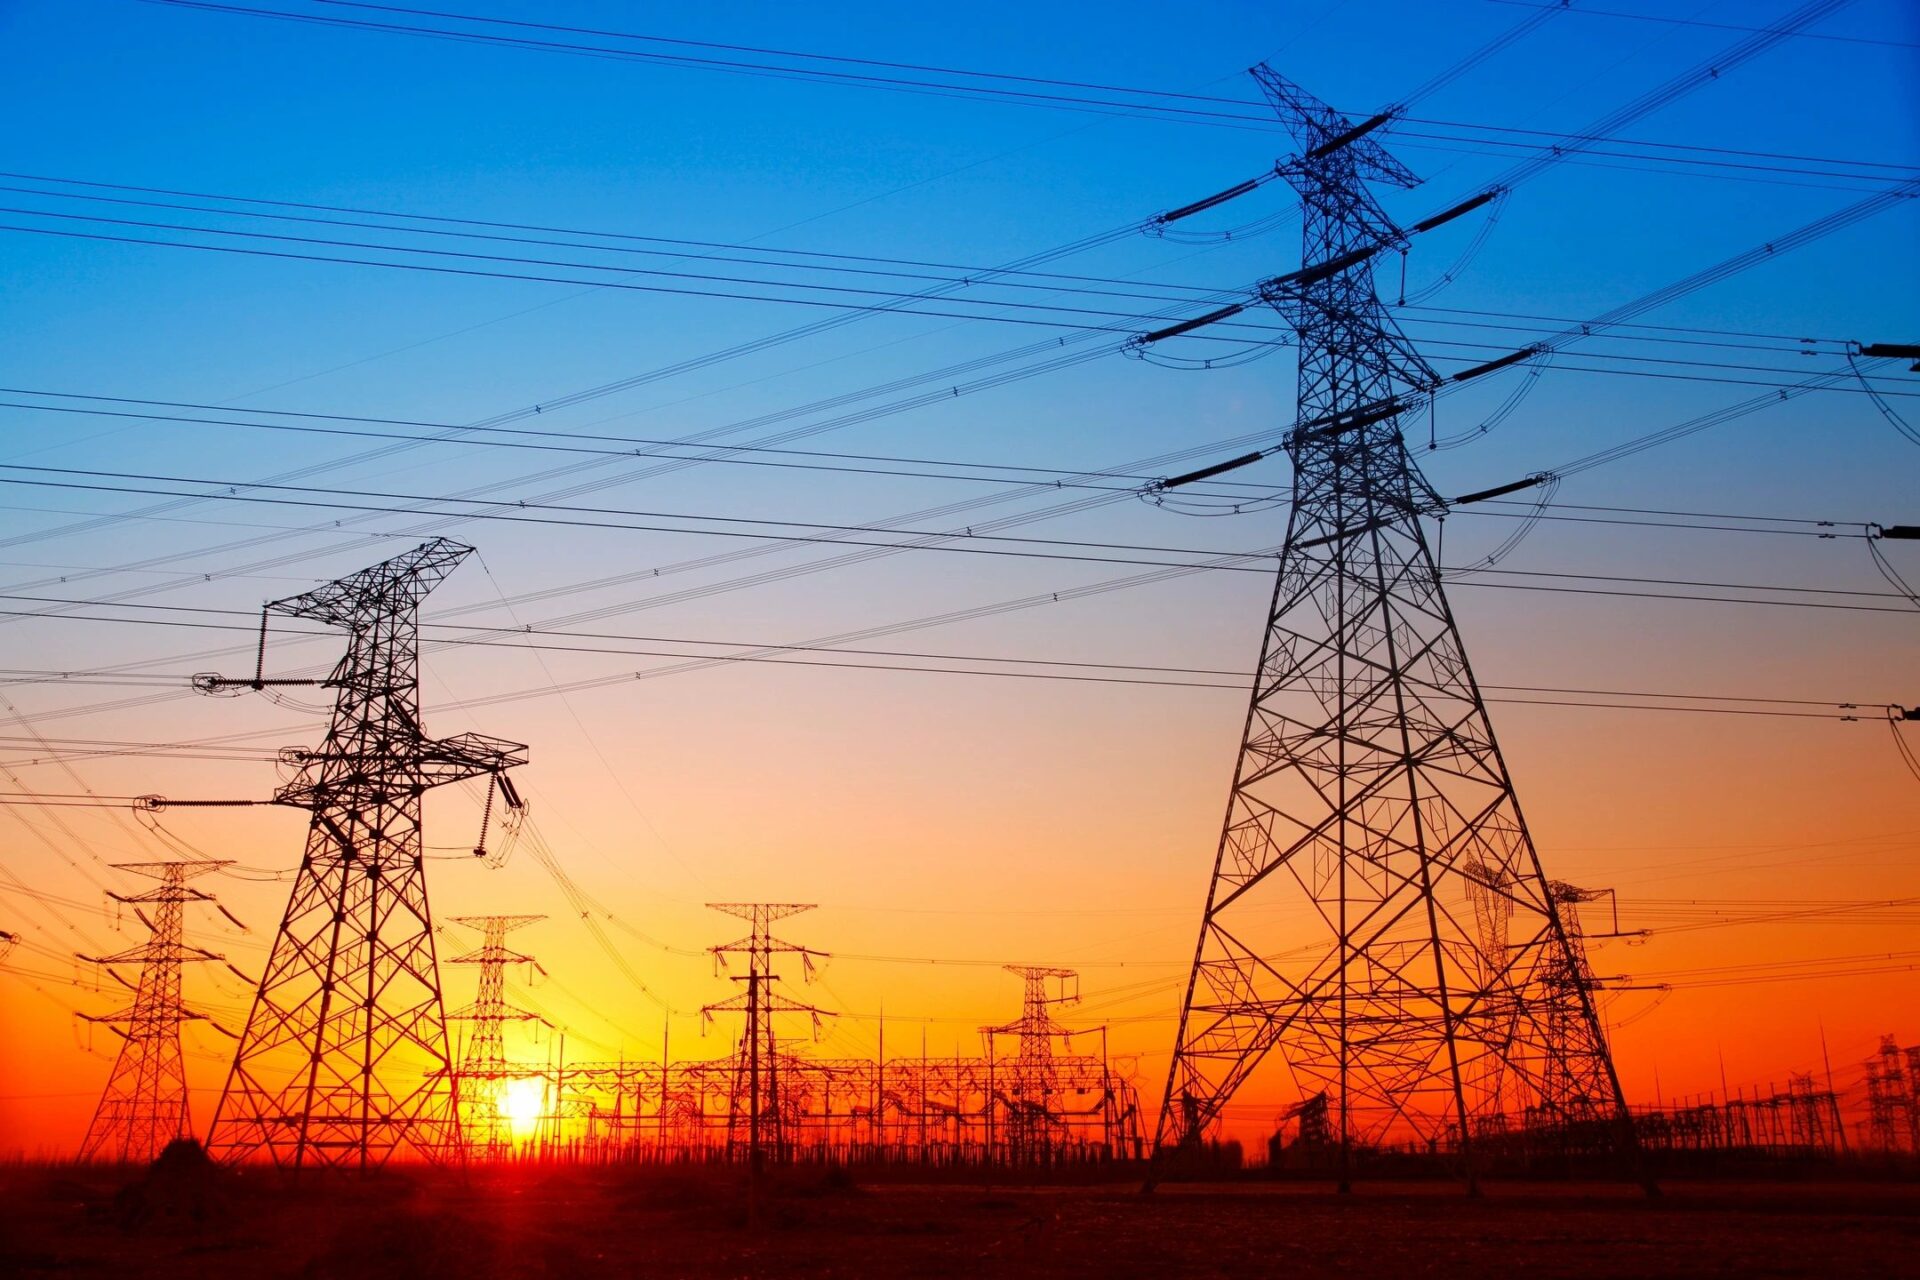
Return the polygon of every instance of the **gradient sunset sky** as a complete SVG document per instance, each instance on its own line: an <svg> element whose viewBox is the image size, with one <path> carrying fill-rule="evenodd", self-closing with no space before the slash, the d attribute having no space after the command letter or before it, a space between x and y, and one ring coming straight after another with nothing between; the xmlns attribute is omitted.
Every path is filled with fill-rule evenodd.
<svg viewBox="0 0 1920 1280"><path fill-rule="evenodd" d="M732 990L702 949L738 933L707 901L817 902L782 935L835 954L805 998L834 1010L820 1053L906 1053L978 1053L978 1028L1018 1013L1010 960L1080 968L1083 1002L1064 1021L1101 1025L1157 1103L1236 750L1271 574L1215 571L1089 594L1166 553L1277 547L1284 504L1203 518L1128 499L1038 518L1012 534L1128 548L1057 558L917 550L804 572L853 549L661 530L690 516L943 531L1062 504L1073 492L1006 484L1009 467L1136 473L1141 459L1221 443L1168 473L1236 454L1292 423L1292 353L1194 372L1113 355L823 431L780 448L973 465L996 481L900 475L907 465L657 467L647 459L264 429L265 422L415 435L541 405L519 428L660 442L718 430L747 445L907 394L787 412L1077 332L1001 302L883 315L564 405L553 402L822 319L812 306L190 250L152 241L290 247L152 224L396 241L385 235L168 209L243 206L155 190L985 268L1139 221L1267 170L1290 146L1276 125L1067 109L358 30L129 0L0 3L0 105L9 121L0 198L0 623L8 633L0 691L0 926L23 940L0 967L0 1155L75 1149L117 1043L74 1016L121 1007L121 989L72 955L131 947L145 931L103 897L145 887L108 864L207 854L239 865L202 881L249 929L190 908L190 938L257 976L299 856L306 815L290 809L178 809L147 820L101 797L264 798L283 776L273 749L319 739L323 693L198 697L193 672L249 672L258 607L445 533L479 548L423 611L442 641L493 628L573 633L427 648L426 727L526 741L532 829L497 870L471 859L484 791L451 787L428 802L435 914L546 913L513 939L551 974L512 995L565 1027L568 1058L722 1057L733 1030L696 1012ZM1920 452L1852 382L1569 477L1546 520L1491 573L1461 579L1451 598L1549 875L1618 892L1621 927L1652 934L1595 948L1596 971L1633 980L1606 1008L1630 1101L1777 1085L1828 1057L1844 1086L1883 1032L1920 1043L1920 779L1900 759L1885 707L1920 705L1920 614L1874 566L1863 526L1920 523ZM1452 372L1609 310L1920 174L1920 11L1897 0L1862 0L1620 132L1637 145L1552 166L1516 189L1493 225L1470 217L1417 244L1405 269L1413 292L1467 261L1405 324L1437 367ZM1358 119L1395 101L1529 16L1520 3L683 6L472 0L460 12L701 41L1260 101L1245 68L1261 59ZM1847 365L1844 343L1920 341L1920 206L1910 200L1638 318L1654 330L1570 348L1496 431L1419 461L1448 497L1512 480ZM1577 4L1433 95L1381 141L1427 182L1383 198L1407 222L1467 197L1532 151L1460 141L1463 124L1571 133L1791 10L1790 4ZM1250 232L1196 243L1132 234L1043 267L1153 297L1034 292L1123 336L1176 285L1228 291L1300 265L1290 192L1276 182L1195 223ZM589 527L420 514L418 498L460 494L618 510ZM308 468L299 483L406 513L240 501L223 488ZM232 1041L202 1026L186 1031L197 1125L210 1119ZM308 675L336 660L338 640L291 622L268 645L270 672ZM1471 431L1528 378L1515 372L1440 402L1437 435ZM188 999L237 1031L251 992L218 964L188 973ZM1463 512L1445 524L1445 562L1470 566L1518 522ZM822 642L882 656L802 652L653 675L688 658ZM1287 1090L1277 1076L1240 1095L1229 1118L1257 1134ZM1892 412L1920 424L1920 378L1894 364L1876 382ZM1915 543L1882 543L1894 571L1920 583ZM1285 495L1278 457L1234 477ZM493 244L484 252L573 260L574 250ZM540 1061L558 1046L515 1030L513 1051ZM471 998L472 971L447 970L449 1004ZM638 266L749 275L671 256ZM857 287L912 291L925 280L874 275ZM593 902L589 930L553 866ZM283 11L381 18L298 0ZM71 396L224 407L222 414ZM473 940L447 925L442 957Z"/></svg>

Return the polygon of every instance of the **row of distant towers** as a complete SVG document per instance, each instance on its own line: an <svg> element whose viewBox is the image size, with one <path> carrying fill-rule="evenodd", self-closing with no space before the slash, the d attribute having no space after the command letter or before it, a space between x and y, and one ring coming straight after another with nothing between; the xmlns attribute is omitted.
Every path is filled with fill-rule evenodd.
<svg viewBox="0 0 1920 1280"><path fill-rule="evenodd" d="M1160 1114L1156 1157L1198 1150L1245 1079L1276 1051L1306 1093L1331 1097L1330 1134L1344 1161L1348 1148L1410 1125L1411 1139L1461 1153L1495 1122L1599 1126L1622 1152L1636 1145L1566 902L1541 869L1421 524L1445 509L1407 452L1401 421L1425 407L1444 379L1414 350L1374 291L1372 261L1409 243L1368 189L1371 182L1410 187L1417 180L1369 136L1389 115L1356 124L1263 66L1254 72L1300 149L1275 169L1301 196L1304 264L1258 290L1298 335L1298 421L1284 438L1294 475L1290 522ZM482 776L514 802L507 771L527 760L522 745L470 734L434 741L420 728L417 631L419 603L472 549L439 538L401 556L265 608L275 614L344 628L348 651L323 684L337 695L325 742L294 757L298 772L274 800L312 813L304 854L208 1137L225 1157L366 1168L406 1150L429 1156L458 1143L459 1115L423 860L420 799L428 788ZM732 1006L746 1014L741 1124L758 1131L777 1088L769 1015L800 1010L768 987L775 908L753 906L739 950L751 961ZM209 957L178 945L178 906L189 900L183 871L151 899L174 931L149 956L169 1009L137 1024L175 1033L166 1087L178 1076L178 964ZM496 975L510 917L483 922L481 997L463 1013L497 1029L504 1013ZM1046 1000L1029 991L1021 1054L1045 1054ZM1321 936L1291 959L1274 920L1315 920ZM493 1032L474 1035L467 1063L482 1074L505 1069ZM203 677L208 692L264 688L263 659L251 680ZM1144 337L1155 342L1237 309Z"/></svg>

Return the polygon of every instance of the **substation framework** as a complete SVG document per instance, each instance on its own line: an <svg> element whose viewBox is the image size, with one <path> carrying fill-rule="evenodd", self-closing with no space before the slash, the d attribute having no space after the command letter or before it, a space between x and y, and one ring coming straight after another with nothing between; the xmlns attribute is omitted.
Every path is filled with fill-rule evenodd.
<svg viewBox="0 0 1920 1280"><path fill-rule="evenodd" d="M1050 1008L1070 1000L1062 985L1077 978L1071 970L1008 965L1024 982L1022 1016L1006 1024L982 1028L984 1056L824 1058L804 1052L801 1039L777 1034L775 1015L834 1016L776 992L775 956L799 953L809 964L826 953L772 936L770 924L811 908L803 904L728 903L708 905L749 922L748 936L710 949L718 958L745 954L749 972L732 976L744 990L702 1011L744 1015L736 1049L726 1058L680 1062L513 1062L502 1050L505 1023L535 1017L506 1003L498 976L507 964L537 962L502 945L506 930L528 917L475 917L468 922L486 929L487 942L470 956L481 969L481 996L470 1006L475 1028L458 1074L470 1156L487 1159L573 1160L608 1163L742 1162L890 1162L947 1165L1053 1166L1143 1158L1145 1137L1137 1088L1104 1054L1105 1028L1070 1028L1055 1020ZM512 1134L487 1092L506 1080L539 1081L544 1112L527 1133ZM1101 1035L1103 1052L1097 1056L1072 1050L1073 1038ZM996 1046L1007 1036L1018 1041L1012 1054L1002 1056Z"/></svg>

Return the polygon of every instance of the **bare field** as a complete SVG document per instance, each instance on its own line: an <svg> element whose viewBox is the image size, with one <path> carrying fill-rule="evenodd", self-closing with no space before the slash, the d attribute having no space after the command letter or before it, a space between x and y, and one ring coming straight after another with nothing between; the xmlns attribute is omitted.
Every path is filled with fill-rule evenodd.
<svg viewBox="0 0 1920 1280"><path fill-rule="evenodd" d="M693 1276L1512 1276L1525 1271L1543 1277L1920 1275L1920 1184L1673 1182L1654 1204L1630 1188L1597 1184L1492 1184L1477 1201L1448 1184L1368 1184L1343 1197L1318 1184L1175 1184L1143 1197L1132 1182L1065 1186L867 1181L796 1169L771 1176L750 1229L742 1182L713 1170L495 1171L471 1174L395 1171L364 1180L223 1175L193 1184L126 1191L137 1175L18 1166L0 1172L0 1276L149 1277L275 1276L484 1280L490 1277Z"/></svg>

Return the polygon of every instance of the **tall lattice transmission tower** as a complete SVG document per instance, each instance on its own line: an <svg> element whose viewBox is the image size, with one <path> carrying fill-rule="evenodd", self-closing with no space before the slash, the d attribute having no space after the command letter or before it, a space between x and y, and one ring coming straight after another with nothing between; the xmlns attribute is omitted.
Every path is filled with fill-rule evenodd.
<svg viewBox="0 0 1920 1280"><path fill-rule="evenodd" d="M813 959L826 954L772 936L771 923L813 909L812 904L772 903L708 903L710 908L750 922L750 933L744 937L710 949L723 967L729 954L747 956L748 973L732 977L745 988L740 994L702 1008L703 1015L710 1018L716 1012L740 1012L745 1018L736 1058L727 1127L729 1155L736 1159L744 1154L752 1170L758 1172L770 1151L776 1161L785 1161L791 1147L781 1089L780 1057L774 1019L777 1014L807 1014L817 1029L822 1010L793 1000L772 989L778 978L773 966L775 954L798 954L810 973Z"/></svg>
<svg viewBox="0 0 1920 1280"><path fill-rule="evenodd" d="M1063 1143L1064 1127L1054 1055L1054 1041L1068 1038L1073 1033L1054 1018L1052 1007L1078 1002L1077 971L1047 966L1009 965L1005 968L1023 979L1022 1015L1010 1023L982 1028L990 1043L1002 1035L1017 1037L1018 1053L995 1085L998 1098L989 1098L988 1106L1003 1105L1006 1113L1005 1139L1008 1158L1027 1163L1043 1161Z"/></svg>
<svg viewBox="0 0 1920 1280"><path fill-rule="evenodd" d="M209 1135L209 1146L231 1161L263 1155L282 1165L374 1167L397 1155L433 1159L460 1150L458 1118L423 856L422 799L429 788L505 770L525 762L524 746L472 733L431 740L421 726L418 684L418 610L421 602L473 549L442 538L320 587L264 606L261 635L262 664L268 615L278 614L341 627L348 633L347 652L321 685L337 692L329 730L320 748L282 753L298 773L276 793L275 802L311 811L305 852ZM237 690L304 681L265 681L259 665L252 680L199 677L204 690Z"/></svg>
<svg viewBox="0 0 1920 1280"><path fill-rule="evenodd" d="M107 966L140 964L137 985L113 975L134 991L131 1006L108 1015L80 1015L111 1027L123 1039L115 1063L80 1148L80 1160L131 1163L151 1161L174 1139L194 1136L180 1034L181 1023L206 1018L185 1005L182 994L182 964L225 959L218 954L183 942L183 908L188 902L213 903L214 897L186 883L230 864L224 861L168 862L116 864L116 869L156 879L159 885L136 895L110 894L116 901L128 905L150 930L146 943L110 955L82 958Z"/></svg>
<svg viewBox="0 0 1920 1280"><path fill-rule="evenodd" d="M503 1107L503 1092L509 1081L529 1074L510 1063L505 1053L505 1025L512 1021L546 1021L539 1015L510 1004L505 997L505 973L508 965L525 964L539 971L535 957L508 948L506 934L546 918L540 915L457 916L450 920L481 932L483 941L476 949L450 959L447 963L479 966L479 983L475 1000L448 1015L450 1020L471 1022L471 1029L456 1072L464 1135L471 1151L494 1159L505 1153L513 1139L511 1123Z"/></svg>
<svg viewBox="0 0 1920 1280"><path fill-rule="evenodd" d="M1277 1052L1302 1098L1324 1090L1331 1099L1342 1186L1354 1146L1404 1144L1468 1155L1473 1133L1523 1115L1606 1126L1614 1143L1632 1147L1632 1130L1588 982L1563 980L1582 968L1519 807L1420 520L1444 509L1407 452L1401 421L1443 381L1405 338L1374 291L1371 260L1406 243L1368 185L1414 186L1416 178L1367 135L1388 116L1357 125L1264 66L1253 72L1292 133L1300 154L1276 166L1303 201L1303 267L1262 284L1260 294L1298 334L1298 422L1284 442L1294 469L1291 516L1160 1116L1156 1158L1199 1145L1254 1069Z"/></svg>

